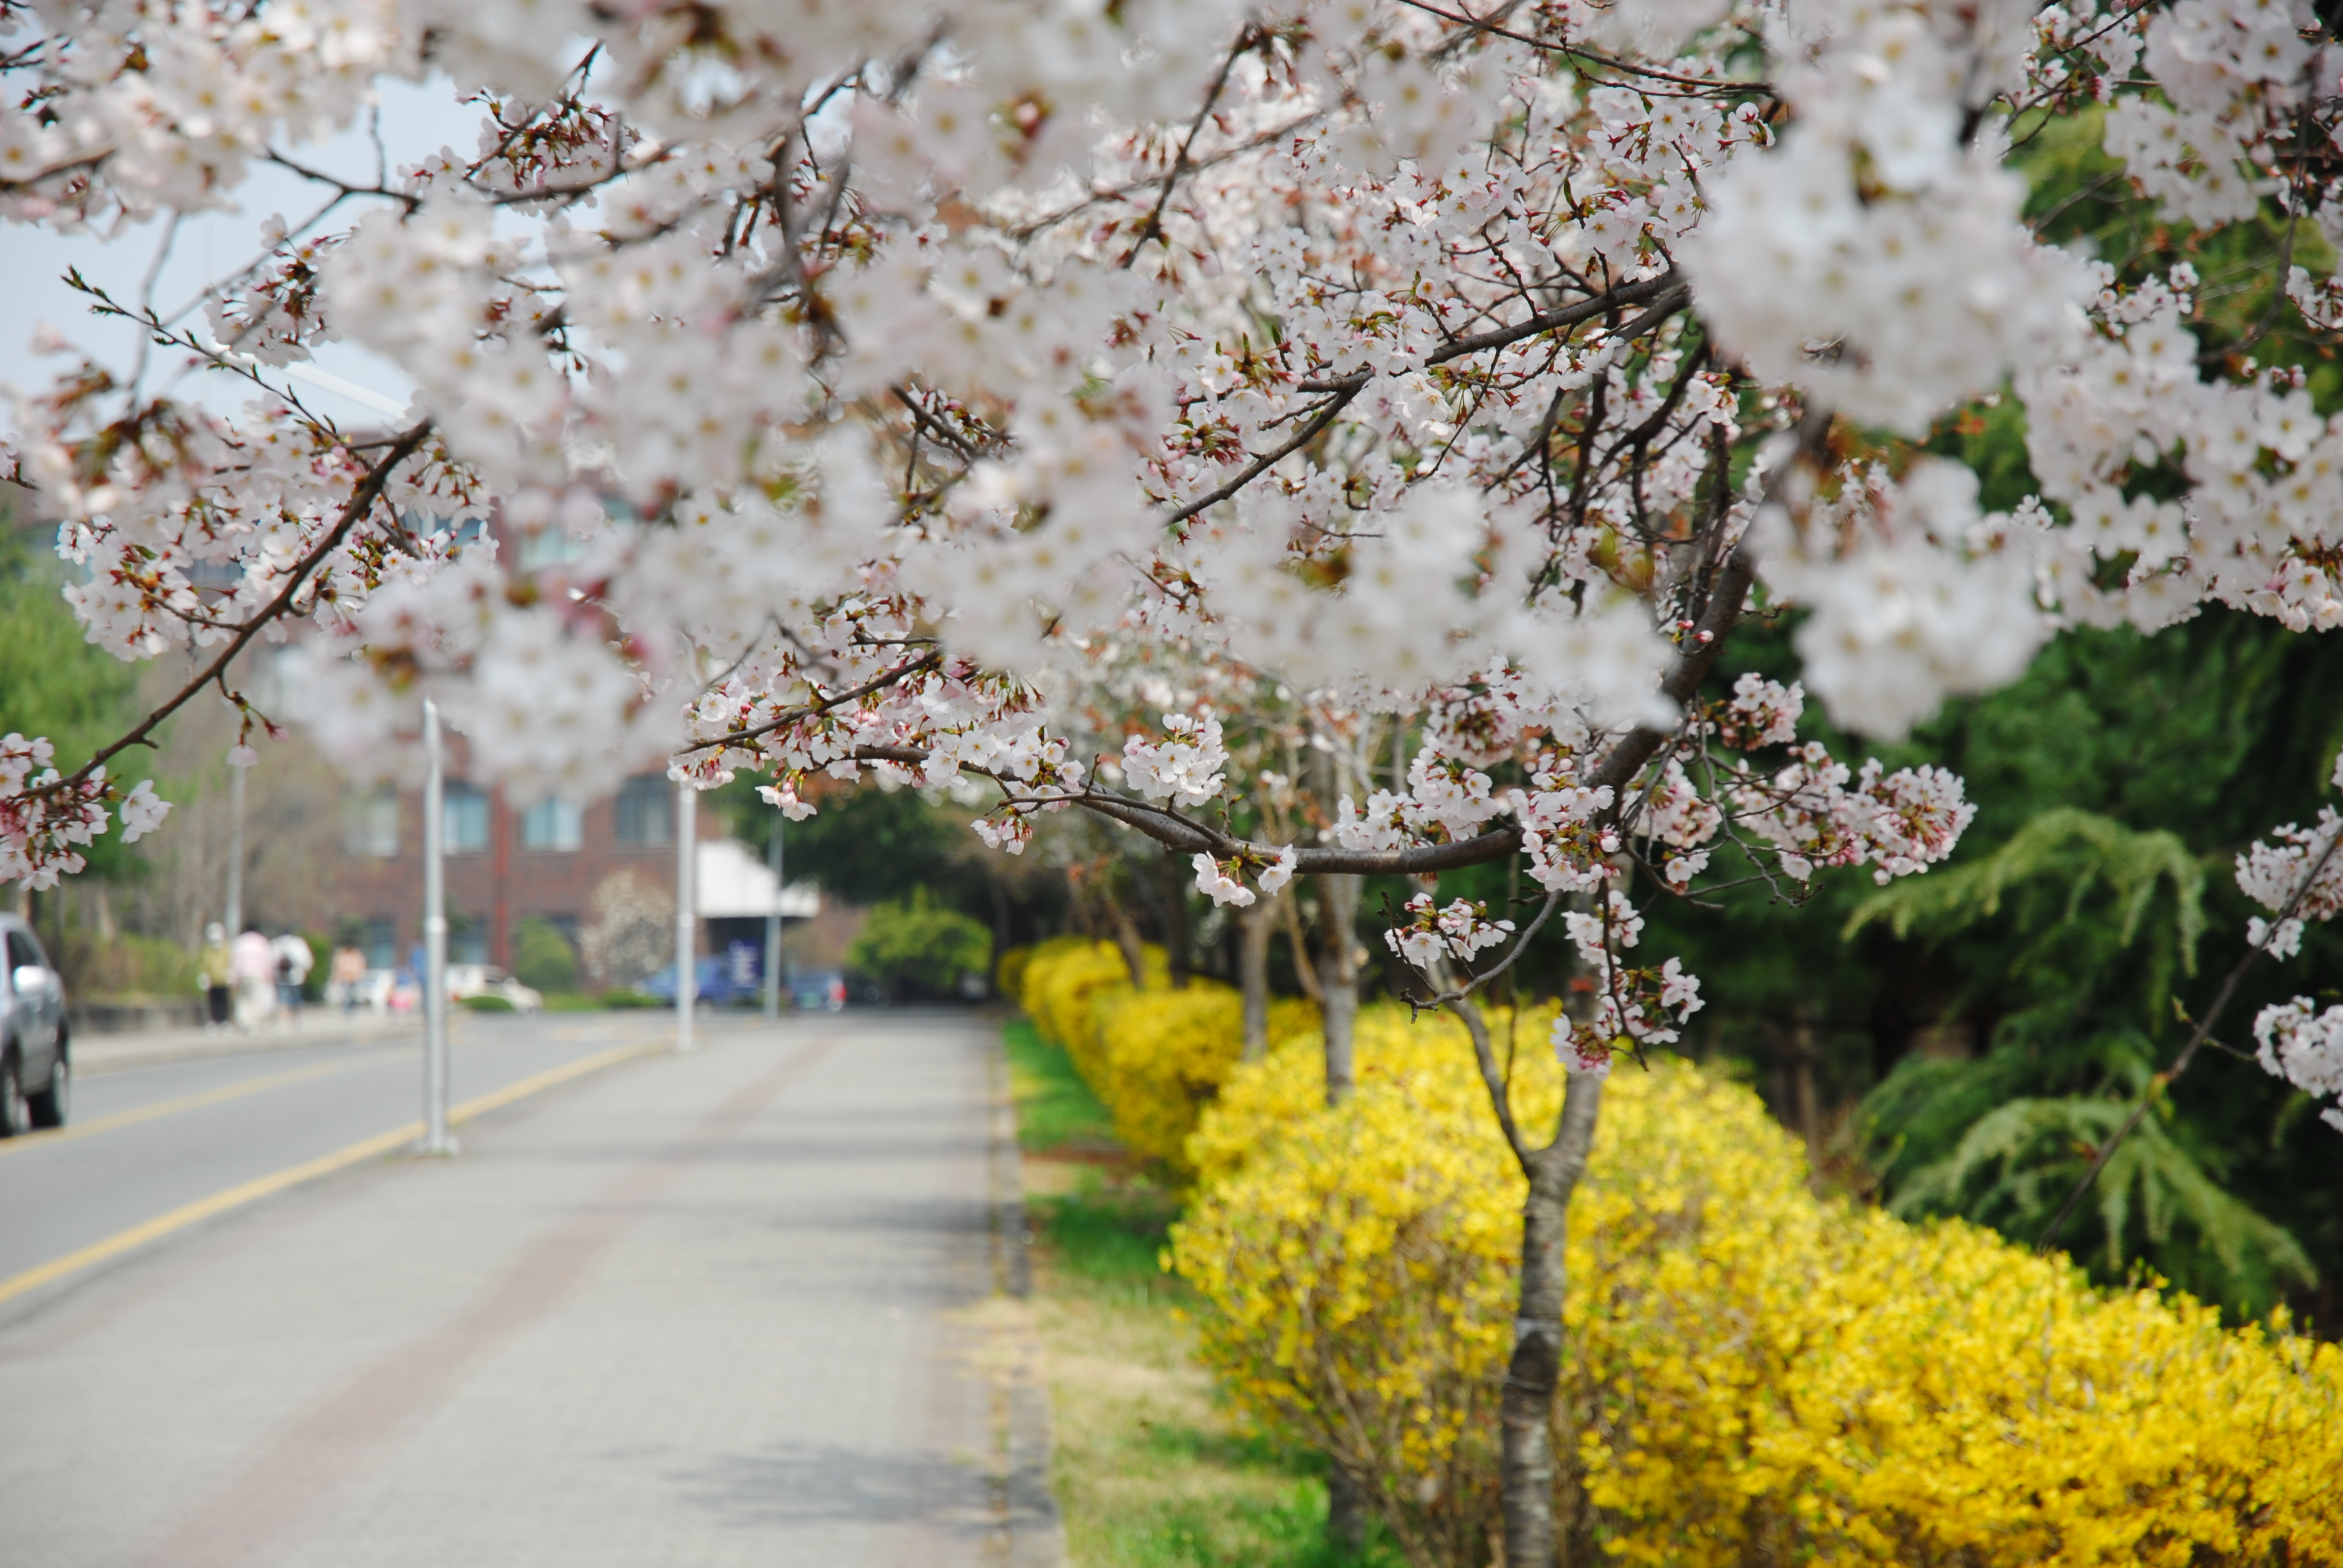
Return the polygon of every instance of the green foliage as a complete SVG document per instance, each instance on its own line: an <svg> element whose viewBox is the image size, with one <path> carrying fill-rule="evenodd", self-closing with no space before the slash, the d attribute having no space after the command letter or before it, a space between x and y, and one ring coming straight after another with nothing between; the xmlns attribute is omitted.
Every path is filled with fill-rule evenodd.
<svg viewBox="0 0 2343 1568"><path fill-rule="evenodd" d="M1077 1072L1066 1050L1043 1040L1031 1021L1021 1019L1006 1026L1005 1038L1012 1091L1019 1108L1019 1137L1021 1149L1037 1153L1069 1148L1105 1148L1112 1145L1112 1121L1110 1113Z"/></svg>
<svg viewBox="0 0 2343 1568"><path fill-rule="evenodd" d="M823 796L813 818L784 825L785 875L791 883L809 879L847 902L860 904L908 900L921 889L965 910L980 908L985 867L970 853L982 849L965 826L966 815L930 802L918 790L863 789ZM716 793L719 805L727 811L734 835L763 855L780 814L757 796L745 778Z"/></svg>
<svg viewBox="0 0 2343 1568"><path fill-rule="evenodd" d="M576 950L558 927L543 919L532 917L520 920L514 932L514 974L521 982L548 995L574 991L578 982L579 966Z"/></svg>
<svg viewBox="0 0 2343 1568"><path fill-rule="evenodd" d="M598 1000L601 1007L613 1010L646 1010L669 1008L674 1005L673 1001L655 997L631 988L621 988L603 992Z"/></svg>
<svg viewBox="0 0 2343 1568"><path fill-rule="evenodd" d="M986 975L990 968L991 935L984 927L963 914L938 905L924 887L914 889L909 903L885 902L874 908L845 955L849 969L887 987L893 995L953 996L964 974Z"/></svg>
<svg viewBox="0 0 2343 1568"><path fill-rule="evenodd" d="M32 539L0 508L0 732L47 738L55 745L55 762L61 771L71 772L136 721L136 669L90 643L60 594L66 579L64 564L41 542ZM117 837L107 834L84 851L98 874L118 873L133 863ZM137 759L126 759L114 771L122 772Z"/></svg>
<svg viewBox="0 0 2343 1568"><path fill-rule="evenodd" d="M1109 1189L1094 1181L1071 1193L1028 1201L1040 1230L1056 1251L1058 1265L1092 1288L1125 1298L1172 1300L1187 1294L1178 1279L1167 1273L1161 1261L1177 1206L1168 1193L1146 1184Z"/></svg>
<svg viewBox="0 0 2343 1568"><path fill-rule="evenodd" d="M168 940L124 931L110 942L101 942L93 930L79 926L69 928L59 940L52 934L53 956L66 981L69 994L75 1002L154 999L179 1001L196 993L197 966L195 956Z"/></svg>
<svg viewBox="0 0 2343 1568"><path fill-rule="evenodd" d="M2101 1238L2094 1254L2101 1276L2119 1279L2132 1258L2146 1258L2168 1275L2221 1282L2230 1298L2258 1313L2274 1302L2285 1285L2315 1286L2318 1273L2296 1238L2224 1191L2168 1131L2168 1103L2161 1116L2152 1113L2127 1138L2097 1178L2089 1198ZM2105 1098L2015 1099L1994 1106L1970 1124L1948 1156L1911 1171L1887 1207L1906 1219L1958 1213L2018 1237L2038 1236L2101 1147L2131 1111L2130 1103Z"/></svg>
<svg viewBox="0 0 2343 1568"><path fill-rule="evenodd" d="M2177 835L2167 831L2133 832L2107 817L2064 807L2036 816L1998 849L1952 869L1892 884L1865 900L1847 920L1842 935L1851 940L1874 922L1886 924L1899 940L1917 934L1931 940L1989 926L2010 906L1997 970L2000 995L2018 1011L2007 1025L2024 1032L2070 1032L2077 1021L2115 1000L2098 993L2103 986L2136 989L2135 1020L2143 1034L2153 1035L2168 1013L2175 978L2196 973L2196 951L2204 930L2204 868Z"/></svg>
<svg viewBox="0 0 2343 1568"><path fill-rule="evenodd" d="M462 1004L469 1010L481 1013L511 1013L517 1010L510 1000L499 995L481 994L462 999Z"/></svg>
<svg viewBox="0 0 2343 1568"><path fill-rule="evenodd" d="M2102 1144L2146 1092L2156 1092L2157 1065L2175 1050L2174 988L2194 975L2205 923L2206 867L2171 830L2134 831L2106 817L2063 807L2036 816L1996 850L1932 876L1891 886L1866 900L1846 922L1846 936L1883 924L1897 938L1962 943L1969 980L1955 1007L1995 1019L1985 1055L1974 1061L1908 1060L1864 1102L1856 1126L1896 1213L1965 1216L2027 1243L2039 1238ZM2297 1238L2220 1186L2223 1152L2160 1104L2165 1115L2142 1122L2099 1175L2088 1206L2062 1236L2104 1281L2121 1280L2136 1261L2204 1297L2258 1316L2289 1286L2314 1287L2318 1272Z"/></svg>
<svg viewBox="0 0 2343 1568"><path fill-rule="evenodd" d="M129 716L136 682L136 669L89 643L60 593L65 580L61 563L45 551L38 555L23 532L11 526L0 533L0 730L49 737L56 745L56 763L66 771L80 765L96 748L115 739Z"/></svg>

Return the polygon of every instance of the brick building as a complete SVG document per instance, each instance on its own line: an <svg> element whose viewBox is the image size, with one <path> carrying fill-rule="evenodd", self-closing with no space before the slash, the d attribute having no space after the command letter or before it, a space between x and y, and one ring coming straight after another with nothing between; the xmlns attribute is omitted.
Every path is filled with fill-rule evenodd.
<svg viewBox="0 0 2343 1568"><path fill-rule="evenodd" d="M598 887L624 871L671 891L676 876L675 787L659 773L629 778L614 798L580 806L553 799L520 811L508 807L498 791L451 777L445 785L446 883L451 961L512 965L514 931L526 919L540 919L561 930L575 944ZM385 785L347 796L339 855L324 878L327 898L342 932L358 932L371 968L396 968L420 937L423 889L421 794ZM761 947L762 923L775 898L771 875L744 846L726 838L714 812L697 811L696 910L703 956L745 940ZM779 899L784 917L799 920L814 914L819 903L810 889L791 889ZM461 759L460 741L451 748L451 761Z"/></svg>

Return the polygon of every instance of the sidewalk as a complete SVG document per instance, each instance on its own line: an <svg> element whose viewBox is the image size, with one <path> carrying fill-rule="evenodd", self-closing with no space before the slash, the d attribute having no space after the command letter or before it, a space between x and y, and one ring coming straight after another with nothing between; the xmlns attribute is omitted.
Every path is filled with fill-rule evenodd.
<svg viewBox="0 0 2343 1568"><path fill-rule="evenodd" d="M192 1027L107 1033L75 1033L71 1039L71 1055L75 1072L85 1076L166 1062L297 1049L421 1039L422 1025L419 1014L377 1015L365 1010L347 1016L317 1006L306 1010L301 1026L288 1029L273 1021L248 1035L228 1027L216 1030ZM450 1019L451 1032L463 1027L463 1009L453 1009Z"/></svg>
<svg viewBox="0 0 2343 1568"><path fill-rule="evenodd" d="M56 1568L371 1568L759 1566L966 1568L1051 1560L1046 1499L1029 1509L1030 1453L1011 1471L1013 1407L988 1297L1006 1271L995 1244L1000 1201L993 1032L978 1019L854 1015L716 1029L705 1050L622 1065L471 1125L457 1161L385 1160L297 1191L103 1272L0 1330L0 1537L9 1559Z"/></svg>

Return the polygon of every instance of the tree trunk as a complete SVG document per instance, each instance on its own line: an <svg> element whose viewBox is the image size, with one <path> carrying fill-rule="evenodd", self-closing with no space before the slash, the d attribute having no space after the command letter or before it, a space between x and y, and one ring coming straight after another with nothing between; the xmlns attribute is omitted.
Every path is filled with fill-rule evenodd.
<svg viewBox="0 0 2343 1568"><path fill-rule="evenodd" d="M1190 879L1184 863L1164 856L1155 862L1151 881L1158 892L1159 912L1164 927L1170 983L1173 990L1185 990L1191 979L1192 961L1185 894Z"/></svg>
<svg viewBox="0 0 2343 1568"><path fill-rule="evenodd" d="M1353 1039L1357 1002L1354 924L1359 895L1358 879L1345 875L1328 875L1319 878L1323 953L1316 976L1321 988L1326 1103L1333 1107L1347 1098L1354 1083ZM1327 1530L1329 1546L1337 1560L1352 1560L1364 1548L1367 1504L1364 1486L1331 1454L1328 1460L1329 1512ZM1297 969L1308 962L1304 945L1295 942Z"/></svg>
<svg viewBox="0 0 2343 1568"><path fill-rule="evenodd" d="M1813 1020L1802 1010L1795 1013L1788 1029L1793 1070L1793 1100L1799 1130L1807 1148L1810 1167L1818 1165L1822 1153L1822 1131L1815 1071L1816 1051Z"/></svg>
<svg viewBox="0 0 2343 1568"><path fill-rule="evenodd" d="M1353 1560L1364 1551L1370 1513L1365 1485L1350 1469L1330 1458L1327 1470L1329 1505L1326 1533L1338 1562Z"/></svg>
<svg viewBox="0 0 2343 1568"><path fill-rule="evenodd" d="M1302 922L1301 901L1298 896L1282 896L1277 904L1282 912L1298 983L1306 998L1322 1004L1323 994L1314 965L1311 960L1306 934Z"/></svg>
<svg viewBox="0 0 2343 1568"><path fill-rule="evenodd" d="M1502 1397L1502 1486L1506 1568L1553 1568L1557 1549L1554 1502L1555 1470L1551 1425L1561 1366L1567 1210L1575 1187L1584 1171L1600 1109L1603 1081L1593 1074L1571 1072L1559 1129L1553 1142L1523 1159L1531 1182L1523 1211L1520 1289L1514 1342Z"/></svg>
<svg viewBox="0 0 2343 1568"><path fill-rule="evenodd" d="M1275 927L1274 897L1264 897L1237 917L1241 941L1239 952L1239 975L1242 1006L1242 1060L1260 1061L1266 1054L1268 1002L1268 960L1270 942Z"/></svg>
<svg viewBox="0 0 2343 1568"><path fill-rule="evenodd" d="M1145 980L1142 940L1135 924L1125 909L1108 889L1101 887L1101 900L1114 934L1114 939L1122 954L1134 988L1144 990Z"/></svg>
<svg viewBox="0 0 2343 1568"><path fill-rule="evenodd" d="M1358 1004L1355 920L1360 896L1360 879L1351 875L1332 874L1320 876L1323 957L1319 971L1322 998L1326 1102L1338 1105L1346 1098L1354 1082L1353 1036Z"/></svg>

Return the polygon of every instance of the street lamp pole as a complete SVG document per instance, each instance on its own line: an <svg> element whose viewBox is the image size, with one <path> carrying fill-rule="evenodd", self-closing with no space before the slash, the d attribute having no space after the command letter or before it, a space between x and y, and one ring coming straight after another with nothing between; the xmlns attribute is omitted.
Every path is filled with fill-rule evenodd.
<svg viewBox="0 0 2343 1568"><path fill-rule="evenodd" d="M782 948L783 829L786 819L777 813L773 822L769 847L769 859L774 883L773 901L766 921L764 965L764 1010L768 1020L777 1020L779 1015L781 951Z"/></svg>
<svg viewBox="0 0 2343 1568"><path fill-rule="evenodd" d="M441 727L436 703L427 700L424 706L427 772L424 801L425 909L423 925L425 942L424 1009L426 1033L425 1113L426 1134L419 1151L433 1155L451 1155L457 1151L447 1123L448 1074L446 950L447 929L444 888L445 806Z"/></svg>
<svg viewBox="0 0 2343 1568"><path fill-rule="evenodd" d="M678 848L676 907L676 968L677 1051L689 1052L695 1049L693 1031L696 980L695 872L697 791L688 781L678 783L676 822Z"/></svg>
<svg viewBox="0 0 2343 1568"><path fill-rule="evenodd" d="M230 766L230 840L226 875L225 925L231 942L243 930L243 879L245 854L245 824L246 768L232 762Z"/></svg>

